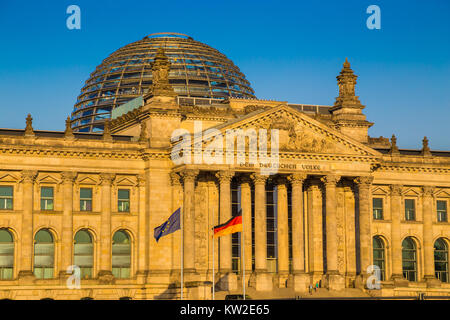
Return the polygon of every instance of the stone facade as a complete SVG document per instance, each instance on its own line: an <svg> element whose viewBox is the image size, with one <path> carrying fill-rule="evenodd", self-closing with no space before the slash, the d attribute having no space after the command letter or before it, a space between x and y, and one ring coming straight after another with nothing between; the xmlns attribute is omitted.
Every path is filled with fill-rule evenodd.
<svg viewBox="0 0 450 320"><path fill-rule="evenodd" d="M14 252L12 277L0 280L0 298L17 299L79 299L86 297L97 299L117 299L123 297L138 299L179 299L181 291L180 263L182 253L184 298L210 299L213 264L217 291L241 292L244 268L246 275L244 284L256 292L264 292L275 298L279 289L288 290L294 295L307 291L309 285L318 282L332 293L356 288L372 295L414 295L422 291L433 295L450 295L450 283L436 279L434 245L439 238L447 245L447 271L450 228L448 221L438 221L437 201L445 201L448 210L450 198L450 152L431 152L424 140L424 150L404 151L382 139L369 138L367 131L371 124L362 113L363 108L355 94L356 78L347 60L338 79L340 94L328 115L308 114L284 102L237 99L231 98L217 107L181 107L164 79L168 72L161 72L159 80L165 88L155 85L146 97L144 106L108 123L103 134L72 133L69 124L64 132L34 131L30 115L25 130L0 129L0 186L12 187L12 207L0 209L0 229L7 230L13 236ZM279 129L279 161L276 174L267 175L260 173L260 165L249 162L251 154L244 150L244 163L220 164L195 163L174 164L170 155L177 142L170 139L175 129L186 129L192 136L192 150L204 151L208 142L195 140L194 127L197 120L202 120L204 137L209 136L207 130L213 128L222 133L232 129ZM67 288L67 268L74 264L74 238L79 230L86 230L93 236L92 275L81 280L81 289ZM236 270L232 262L236 255L231 235L211 242L211 228L226 221L234 214L232 190L236 185L243 216L245 257ZM35 277L36 233L44 228L53 236L53 276L46 279ZM124 277L114 275L114 235L122 229L129 237L129 274ZM383 276L380 289L372 290L368 287L369 267L375 264L373 242L375 236L383 242ZM276 190L276 258L268 261L269 236L267 207L272 200L267 197L269 184ZM158 243L153 239L153 229L162 224L178 207L182 207L183 229L160 239ZM414 279L407 279L402 260L402 242L406 237L414 241L415 259ZM42 206L42 187L52 187L54 208L45 211ZM129 210L119 210L120 190L128 190ZM92 190L91 208L84 209L81 188ZM405 200L414 200L414 219L405 219ZM382 201L382 219L374 219L374 197ZM233 149L233 156L243 151ZM164 52L157 52L164 61ZM275 261L275 270L268 265Z"/></svg>

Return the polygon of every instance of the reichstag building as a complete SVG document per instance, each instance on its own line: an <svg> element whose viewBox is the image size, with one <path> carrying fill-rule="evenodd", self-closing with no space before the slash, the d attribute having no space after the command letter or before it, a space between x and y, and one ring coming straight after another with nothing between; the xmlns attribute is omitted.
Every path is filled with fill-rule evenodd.
<svg viewBox="0 0 450 320"><path fill-rule="evenodd" d="M421 293L436 296L450 295L449 265L450 227L448 216L450 193L450 151L430 150L426 136L417 150L403 149L397 145L396 138L370 137L367 130L374 124L366 119L363 105L355 91L356 77L347 58L337 76L338 96L330 92L330 106L295 104L288 101L259 100L246 77L232 61L217 50L186 35L173 33L157 33L120 48L108 57L93 71L83 87L63 131L44 131L33 127L32 114L24 120L24 129L0 129L0 299L181 299L211 299L214 284L216 298L242 293L244 285L251 298L293 297L306 294L310 286L317 286L324 296L415 296ZM214 153L215 160L240 156L241 161L198 162L213 142L224 148L227 143L212 133L224 134L230 130L246 132L243 150L232 141L232 149L223 154ZM252 137L262 141L261 135L250 135L254 132L277 132L278 144L272 137L266 141L270 152L278 146L276 166L261 160L249 148ZM177 208L181 208L182 229L156 240L153 233ZM243 231L212 239L212 228L242 213ZM173 161L173 150L183 144L183 162ZM74 282L73 267L79 268L80 281L77 287L69 286ZM172 139L176 131L185 133L179 139ZM273 172L261 170L271 165Z"/></svg>

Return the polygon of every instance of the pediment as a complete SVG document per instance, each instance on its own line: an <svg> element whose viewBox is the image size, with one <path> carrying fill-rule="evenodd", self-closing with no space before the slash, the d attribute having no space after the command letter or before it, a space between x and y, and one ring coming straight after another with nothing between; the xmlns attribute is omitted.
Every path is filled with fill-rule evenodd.
<svg viewBox="0 0 450 320"><path fill-rule="evenodd" d="M38 181L39 184L45 184L43 183L53 184L57 184L59 181L60 180L51 175L43 175L39 177L37 181Z"/></svg>
<svg viewBox="0 0 450 320"><path fill-rule="evenodd" d="M18 181L20 179L15 176L9 173L2 173L4 174L0 174L0 182L12 182L14 183Z"/></svg>
<svg viewBox="0 0 450 320"><path fill-rule="evenodd" d="M338 155L352 155L374 157L381 157L379 152L365 145L314 119L309 116L294 109L286 105L280 105L280 106L264 110L256 111L245 116L214 127L225 135L227 130L234 130L241 129L245 132L246 130L253 129L257 131L261 129L266 129L270 140L270 129L278 129L279 135L279 152L296 153L331 154ZM206 141L215 135L210 131L204 130L203 141Z"/></svg>
<svg viewBox="0 0 450 320"><path fill-rule="evenodd" d="M85 177L80 177L77 182L79 184L91 185L95 185L99 183L98 182L92 178L88 176L83 176Z"/></svg>
<svg viewBox="0 0 450 320"><path fill-rule="evenodd" d="M119 177L121 178L117 178L115 182L116 185L125 186L135 186L136 184L136 182L132 181L130 178L126 177Z"/></svg>

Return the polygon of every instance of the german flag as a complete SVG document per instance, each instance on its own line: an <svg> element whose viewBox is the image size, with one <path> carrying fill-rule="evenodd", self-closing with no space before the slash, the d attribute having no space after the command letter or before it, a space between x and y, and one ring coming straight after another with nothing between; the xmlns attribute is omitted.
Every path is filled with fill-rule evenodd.
<svg viewBox="0 0 450 320"><path fill-rule="evenodd" d="M230 234L237 232L242 232L242 212L240 211L238 215L232 218L226 222L220 225L214 227L214 238Z"/></svg>

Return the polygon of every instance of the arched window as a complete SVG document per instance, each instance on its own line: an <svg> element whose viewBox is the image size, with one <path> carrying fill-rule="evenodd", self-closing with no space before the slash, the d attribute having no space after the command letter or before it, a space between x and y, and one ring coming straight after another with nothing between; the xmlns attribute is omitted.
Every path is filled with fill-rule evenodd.
<svg viewBox="0 0 450 320"><path fill-rule="evenodd" d="M112 271L113 275L117 278L130 278L131 256L131 249L130 238L127 232L123 230L120 230L115 233L113 237L112 248Z"/></svg>
<svg viewBox="0 0 450 320"><path fill-rule="evenodd" d="M34 273L37 279L48 279L53 278L54 268L54 242L52 234L46 229L42 229L36 233L35 237L34 252Z"/></svg>
<svg viewBox="0 0 450 320"><path fill-rule="evenodd" d="M13 278L14 254L14 239L12 234L8 230L4 229L0 229L0 280L7 280Z"/></svg>
<svg viewBox="0 0 450 320"><path fill-rule="evenodd" d="M384 242L379 236L375 236L374 238L373 236L373 264L379 267L380 271L380 280L383 281L385 280L385 247Z"/></svg>
<svg viewBox="0 0 450 320"><path fill-rule="evenodd" d="M81 279L92 278L93 266L93 243L91 234L86 230L81 230L76 233L75 237L74 246L74 264L80 268L80 273Z"/></svg>
<svg viewBox="0 0 450 320"><path fill-rule="evenodd" d="M402 259L403 273L403 277L410 281L417 281L417 255L415 242L409 236L403 240L402 245Z"/></svg>
<svg viewBox="0 0 450 320"><path fill-rule="evenodd" d="M434 247L435 274L438 279L443 282L449 282L448 258L448 247L445 241L441 238L435 242Z"/></svg>

